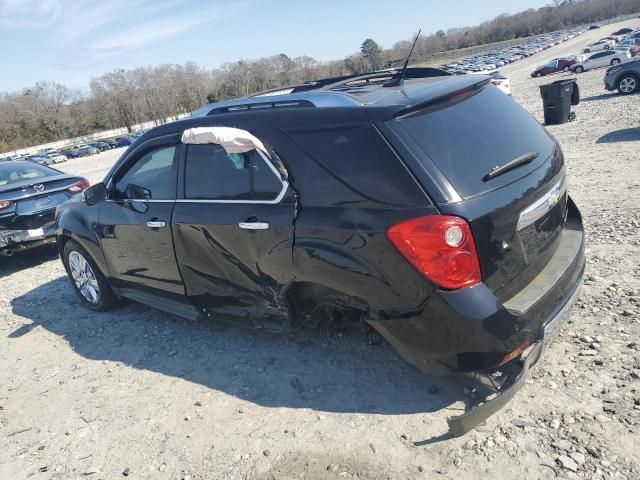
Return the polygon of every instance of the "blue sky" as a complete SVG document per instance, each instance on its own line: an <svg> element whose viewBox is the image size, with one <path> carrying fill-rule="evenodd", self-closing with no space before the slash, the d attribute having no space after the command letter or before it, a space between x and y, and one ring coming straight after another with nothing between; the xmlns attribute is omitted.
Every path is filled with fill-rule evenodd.
<svg viewBox="0 0 640 480"><path fill-rule="evenodd" d="M424 34L447 28L474 25L503 13L512 13L549 4L551 0L520 0L498 1L474 0L339 0L327 0L312 2L284 0L207 0L0 0L0 91L19 90L41 80L55 81L86 91L91 78L113 69L167 63L194 61L208 68L218 67L225 62L245 58L255 58L283 53L293 57L306 54L320 60L338 59L356 51L363 40L369 36L387 48L400 39L408 38L421 27Z"/></svg>

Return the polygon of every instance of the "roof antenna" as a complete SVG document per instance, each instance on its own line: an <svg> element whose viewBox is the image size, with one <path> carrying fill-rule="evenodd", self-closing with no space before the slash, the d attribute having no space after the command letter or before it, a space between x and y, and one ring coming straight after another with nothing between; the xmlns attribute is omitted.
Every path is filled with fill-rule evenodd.
<svg viewBox="0 0 640 480"><path fill-rule="evenodd" d="M419 29L412 46L406 59L402 70L399 78L390 81L384 84L385 88L386 87L402 86L404 82L404 79L408 66L412 53L419 38L422 29Z"/></svg>

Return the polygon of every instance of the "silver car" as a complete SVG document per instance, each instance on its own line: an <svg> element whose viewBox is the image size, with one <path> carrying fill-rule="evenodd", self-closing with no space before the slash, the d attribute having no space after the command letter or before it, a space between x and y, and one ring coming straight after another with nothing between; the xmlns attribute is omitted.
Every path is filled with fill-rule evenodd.
<svg viewBox="0 0 640 480"><path fill-rule="evenodd" d="M571 66L571 70L576 73L581 73L587 70L608 66L614 66L630 60L631 56L629 52L619 52L612 49L593 54L583 61Z"/></svg>

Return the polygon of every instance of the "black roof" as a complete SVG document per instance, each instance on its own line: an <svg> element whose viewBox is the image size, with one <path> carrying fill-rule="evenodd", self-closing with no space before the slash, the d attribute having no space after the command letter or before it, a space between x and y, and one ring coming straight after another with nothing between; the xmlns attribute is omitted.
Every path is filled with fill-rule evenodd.
<svg viewBox="0 0 640 480"><path fill-rule="evenodd" d="M408 109L438 100L466 89L479 87L487 83L491 78L483 75L452 75L441 70L428 68L408 68L403 84L398 84L392 81L398 78L399 70L393 70L366 75L334 78L287 87L261 93L248 97L208 104L199 109L193 116L200 117L236 112L277 108L343 108L348 107L384 110L384 116L393 116Z"/></svg>

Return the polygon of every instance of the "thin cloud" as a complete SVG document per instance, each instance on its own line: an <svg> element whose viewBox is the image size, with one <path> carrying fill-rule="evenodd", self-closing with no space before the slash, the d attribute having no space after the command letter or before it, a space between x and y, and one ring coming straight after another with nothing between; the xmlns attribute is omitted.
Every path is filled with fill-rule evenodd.
<svg viewBox="0 0 640 480"><path fill-rule="evenodd" d="M88 46L88 50L102 55L114 54L139 49L165 39L169 38L196 26L233 15L237 13L241 4L237 3L223 7L211 9L190 14L169 17L145 22L135 26L92 42Z"/></svg>
<svg viewBox="0 0 640 480"><path fill-rule="evenodd" d="M134 17L136 12L142 11L147 19L158 14L166 14L165 10L176 5L178 0L161 1L147 0L139 0L133 4L131 0L112 0L101 2L90 1L77 1L66 4L63 9L63 13L56 23L56 45L64 46L84 37L100 36L100 29L107 26L117 31L119 26L122 22Z"/></svg>
<svg viewBox="0 0 640 480"><path fill-rule="evenodd" d="M17 29L25 28L34 29L46 29L52 25L59 17L61 13L63 4L61 0L0 0L0 24Z"/></svg>

